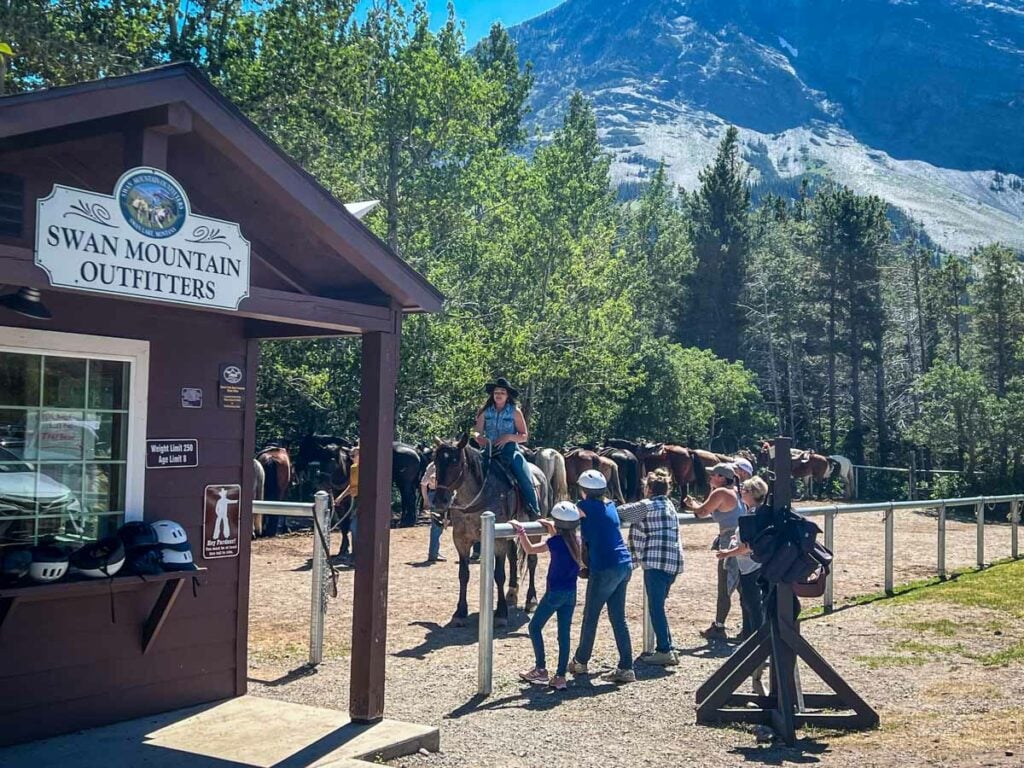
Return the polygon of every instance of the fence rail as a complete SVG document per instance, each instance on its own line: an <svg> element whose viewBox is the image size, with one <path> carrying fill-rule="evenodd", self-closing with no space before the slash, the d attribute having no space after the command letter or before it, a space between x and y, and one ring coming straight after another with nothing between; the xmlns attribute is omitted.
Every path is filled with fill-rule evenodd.
<svg viewBox="0 0 1024 768"><path fill-rule="evenodd" d="M869 512L883 512L885 527L885 592L893 593L894 525L896 512L938 510L937 541L937 576L946 578L946 513L949 508L974 506L977 525L976 566L984 569L984 526L986 505L1010 503L1011 558L1019 559L1018 534L1024 494L1013 495L972 497L922 501L894 501L870 503L840 504L811 507L794 507L794 511L807 517L824 517L824 545L835 552L834 525L836 516ZM478 694L488 695L492 692L493 664L494 540L512 538L517 534L510 523L496 524L493 512L484 512L481 521L480 606L478 649ZM646 590L643 590L644 640L644 652L653 651L655 639L646 603ZM691 514L678 513L679 526L712 524L711 518L698 518ZM823 605L826 611L832 610L834 568L827 576ZM539 522L523 523L524 530L531 535L543 535L547 531Z"/></svg>
<svg viewBox="0 0 1024 768"><path fill-rule="evenodd" d="M309 655L309 664L313 666L322 663L324 631L324 620L327 608L327 597L326 584L328 573L328 562L329 552L325 550L325 543L329 548L330 524L330 495L324 491L317 491L313 503L257 500L253 501L253 514L267 514L309 518L314 521L313 541ZM323 541L317 532L317 522L324 535Z"/></svg>

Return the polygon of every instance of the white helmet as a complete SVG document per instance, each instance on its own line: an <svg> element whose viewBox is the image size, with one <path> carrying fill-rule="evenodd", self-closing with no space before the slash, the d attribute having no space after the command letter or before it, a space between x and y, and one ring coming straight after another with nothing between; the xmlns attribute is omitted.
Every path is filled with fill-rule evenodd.
<svg viewBox="0 0 1024 768"><path fill-rule="evenodd" d="M187 536L181 525L171 520L160 520L152 523L152 527L157 536L158 544L165 546L171 546L187 544Z"/></svg>
<svg viewBox="0 0 1024 768"><path fill-rule="evenodd" d="M47 583L59 580L66 574L69 568L69 556L67 551L60 547L48 545L38 545L31 550L32 560L29 570L29 575L32 580L39 583Z"/></svg>
<svg viewBox="0 0 1024 768"><path fill-rule="evenodd" d="M587 490L598 491L607 489L607 482L603 474L597 470L591 469L583 472L579 477L578 482L579 486Z"/></svg>
<svg viewBox="0 0 1024 768"><path fill-rule="evenodd" d="M165 548L161 550L161 564L164 570L170 571L183 570L195 570L196 568L190 547L180 551L175 548Z"/></svg>
<svg viewBox="0 0 1024 768"><path fill-rule="evenodd" d="M580 519L580 514L578 509L574 503L567 501L563 501L555 504L551 511L551 516L554 520L556 528L565 529L572 529L578 526Z"/></svg>

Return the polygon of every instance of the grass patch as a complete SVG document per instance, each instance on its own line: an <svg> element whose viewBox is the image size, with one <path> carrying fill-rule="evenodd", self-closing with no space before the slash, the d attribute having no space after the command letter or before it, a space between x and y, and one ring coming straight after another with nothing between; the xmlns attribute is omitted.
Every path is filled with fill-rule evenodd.
<svg viewBox="0 0 1024 768"><path fill-rule="evenodd" d="M963 606L990 609L1007 613L1017 618L1024 618L1024 559L995 565L980 571L965 572L952 579L929 588L904 592L897 597L897 602L908 603L925 600L949 603Z"/></svg>
<svg viewBox="0 0 1024 768"><path fill-rule="evenodd" d="M855 657L855 660L871 669L876 669L898 667L902 667L923 666L927 660L924 656L916 655L907 656L892 654L881 654L879 655L868 655Z"/></svg>
<svg viewBox="0 0 1024 768"><path fill-rule="evenodd" d="M893 650L915 654L932 654L959 653L963 652L963 647L960 643L952 646L931 643L927 643L915 640L905 640L894 643Z"/></svg>
<svg viewBox="0 0 1024 768"><path fill-rule="evenodd" d="M948 619L938 619L940 620L922 621L909 621L901 625L920 633L928 633L946 637L951 637L956 635L958 628L964 626Z"/></svg>
<svg viewBox="0 0 1024 768"><path fill-rule="evenodd" d="M1014 646L989 654L976 655L971 657L979 661L985 666L1005 666L1012 663L1024 662L1024 642L1019 642Z"/></svg>

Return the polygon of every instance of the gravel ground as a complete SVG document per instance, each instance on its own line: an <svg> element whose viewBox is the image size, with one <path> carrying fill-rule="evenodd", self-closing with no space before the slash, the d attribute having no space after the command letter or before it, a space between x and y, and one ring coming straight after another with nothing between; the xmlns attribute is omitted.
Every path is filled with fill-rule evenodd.
<svg viewBox="0 0 1024 768"><path fill-rule="evenodd" d="M712 527L685 527L686 571L674 587L667 606L676 645L685 649L680 666L669 672L637 664L638 683L619 688L596 679L575 681L564 694L519 684L516 673L533 665L524 613L516 611L507 630L496 631L493 695L483 700L476 696L477 566L472 569L469 625L461 629L448 626L458 590L456 562L425 565L427 527L393 531L389 603L388 717L440 725L442 753L398 760L400 766L639 766L734 766L745 762L814 763L830 766L934 765L939 766L1024 766L1024 715L1020 666L987 667L952 650L968 645L974 653L992 653L1024 640L1024 623L985 611L930 603L894 604L888 600L844 609L804 623L803 633L881 715L883 727L870 733L837 735L805 731L797 749L757 747L748 727L713 728L694 726L694 691L731 650L729 645L708 647L696 633L711 621L714 609L714 560L708 549ZM339 709L347 709L352 573L344 570L327 617L325 661L313 674L303 673L308 641L310 536L298 534L253 544L250 627L250 693ZM882 586L883 523L879 514L840 516L836 526L836 599L874 592ZM934 574L936 518L901 512L896 523L896 583ZM947 568L974 564L975 525L948 521ZM1009 555L1009 526L992 524L986 527L986 557L991 560ZM629 616L636 654L641 642L640 583L636 577L630 587ZM616 659L609 626L602 619L593 664L608 667ZM925 627L946 616L956 621L956 636L933 638ZM824 690L809 670L802 670L805 691ZM553 620L548 629L549 656L555 652ZM738 601L730 618L730 632L738 629ZM920 641L924 654L900 645ZM455 552L446 534L442 551ZM573 637L578 638L579 605Z"/></svg>

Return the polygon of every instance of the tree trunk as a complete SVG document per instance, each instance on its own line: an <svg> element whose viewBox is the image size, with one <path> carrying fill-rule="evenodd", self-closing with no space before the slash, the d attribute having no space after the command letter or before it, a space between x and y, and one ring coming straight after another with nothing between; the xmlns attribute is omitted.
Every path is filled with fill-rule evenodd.
<svg viewBox="0 0 1024 768"><path fill-rule="evenodd" d="M399 218L398 185L400 154L400 143L397 136L390 136L388 143L386 206L387 220L387 241L390 248L396 253L400 253L399 244Z"/></svg>

